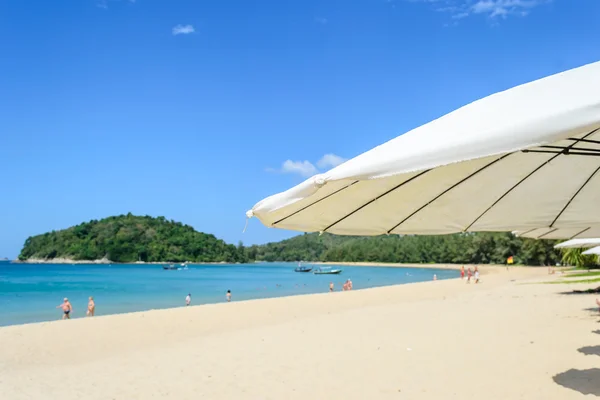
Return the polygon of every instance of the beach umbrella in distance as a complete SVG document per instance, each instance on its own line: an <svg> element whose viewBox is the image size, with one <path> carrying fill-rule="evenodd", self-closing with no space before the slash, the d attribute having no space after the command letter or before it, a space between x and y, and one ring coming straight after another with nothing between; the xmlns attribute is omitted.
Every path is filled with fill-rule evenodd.
<svg viewBox="0 0 600 400"><path fill-rule="evenodd" d="M587 250L582 253L584 255L600 255L600 246L598 246Z"/></svg>
<svg viewBox="0 0 600 400"><path fill-rule="evenodd" d="M519 231L521 236L550 239L600 237L600 215L597 211L600 197L600 61L528 83L478 100L362 154L322 174L317 175L284 192L265 198L247 212L247 217L257 217L265 226L307 232L327 232L344 235L415 234L443 234L479 231Z"/></svg>
<svg viewBox="0 0 600 400"><path fill-rule="evenodd" d="M593 247L600 246L600 238L584 238L580 239L574 239L562 242L553 247L558 249L565 248L589 248Z"/></svg>

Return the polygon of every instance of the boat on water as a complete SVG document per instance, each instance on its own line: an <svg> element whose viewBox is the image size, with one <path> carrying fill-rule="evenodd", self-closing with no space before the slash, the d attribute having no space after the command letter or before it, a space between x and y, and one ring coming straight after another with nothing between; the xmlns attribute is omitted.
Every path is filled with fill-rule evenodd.
<svg viewBox="0 0 600 400"><path fill-rule="evenodd" d="M163 265L163 269L166 270L176 270L179 268L173 264L169 264L171 265Z"/></svg>
<svg viewBox="0 0 600 400"><path fill-rule="evenodd" d="M303 266L302 263L299 263L297 268L294 269L295 272L308 272L312 271L313 268L309 266Z"/></svg>
<svg viewBox="0 0 600 400"><path fill-rule="evenodd" d="M342 271L342 269L333 269L330 267L319 267L312 273L317 274L340 274Z"/></svg>

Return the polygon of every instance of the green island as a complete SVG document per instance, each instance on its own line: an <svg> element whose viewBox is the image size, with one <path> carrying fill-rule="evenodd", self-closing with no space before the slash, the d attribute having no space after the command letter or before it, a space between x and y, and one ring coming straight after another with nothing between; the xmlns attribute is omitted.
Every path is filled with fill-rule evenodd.
<svg viewBox="0 0 600 400"><path fill-rule="evenodd" d="M517 237L509 233L466 233L447 235L421 236L403 236L349 237L312 233L300 235L278 242L261 245L244 246L241 242L237 245L228 244L213 235L199 232L190 226L161 217L139 216L128 214L83 223L63 230L50 232L28 238L19 256L20 261L42 260L49 261L60 259L80 261L91 261L104 259L111 262L129 263L134 262L211 262L244 263L258 261L301 261L409 263L451 263L504 264L509 256L513 256L516 264L537 265L554 265L561 260L561 253L553 248L557 241L525 239Z"/></svg>

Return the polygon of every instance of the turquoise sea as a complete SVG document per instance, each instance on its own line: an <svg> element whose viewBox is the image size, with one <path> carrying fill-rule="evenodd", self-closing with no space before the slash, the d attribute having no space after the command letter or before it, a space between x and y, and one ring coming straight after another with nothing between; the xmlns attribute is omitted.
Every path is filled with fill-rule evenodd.
<svg viewBox="0 0 600 400"><path fill-rule="evenodd" d="M88 296L94 296L97 307L96 315L103 315L184 306L186 294L191 293L193 305L224 302L226 291L231 289L233 301L326 292L330 282L334 282L335 290L341 290L342 283L351 278L355 290L359 289L432 280L434 273L440 279L457 278L457 271L419 268L359 267L340 266L344 271L339 275L315 275L311 273L295 273L295 263L262 263L242 265L190 265L187 270L164 270L158 265L91 265L15 264L0 261L0 326L61 319L61 312L56 307L67 296L74 307L73 318L85 317Z"/></svg>

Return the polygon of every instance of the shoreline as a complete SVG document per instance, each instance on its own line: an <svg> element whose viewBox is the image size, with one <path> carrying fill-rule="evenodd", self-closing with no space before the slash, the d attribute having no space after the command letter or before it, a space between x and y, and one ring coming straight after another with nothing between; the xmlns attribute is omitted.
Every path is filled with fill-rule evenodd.
<svg viewBox="0 0 600 400"><path fill-rule="evenodd" d="M209 307L227 304L226 300L217 302L209 302L197 304L193 304L189 307L183 306L176 306L160 308L152 308L144 310L134 311L116 312L108 314L104 314L96 315L93 319L117 316L134 316L140 314L158 312L166 312L189 308L205 307ZM231 301L236 304L242 304L266 301L276 301L279 299L286 299L300 297L321 296L331 294L326 290L321 292L311 293L285 294L279 296L269 297L254 298ZM442 282L460 280L460 277L440 279L437 281L430 280L411 282L390 284L388 285L353 289L351 292L358 292L400 287L426 284L436 282ZM20 326L26 326L39 324L58 323L64 323L59 319L47 320L12 324L4 325L0 325L0 331L5 328ZM70 321L87 320L87 317L81 315L71 319ZM349 293L337 288L333 293Z"/></svg>
<svg viewBox="0 0 600 400"><path fill-rule="evenodd" d="M292 264L299 263L296 261L257 261L245 263L236 262L232 263L224 261L214 262L174 262L170 261L154 262L143 262L141 261L128 263L114 262L106 259L94 260L74 260L66 258L58 258L50 260L40 259L16 260L7 260L13 264L54 264L59 265L63 264L82 265L165 265L175 264L200 265L267 265L279 263ZM457 264L443 263L439 264L425 263L397 263L375 262L334 262L312 261L304 261L303 263L311 265L341 266L364 267L412 268L460 270L461 266L474 268L476 266L481 270L507 268L547 268L547 266L511 265L510 266L499 264ZM552 268L559 269L564 267L554 267Z"/></svg>

